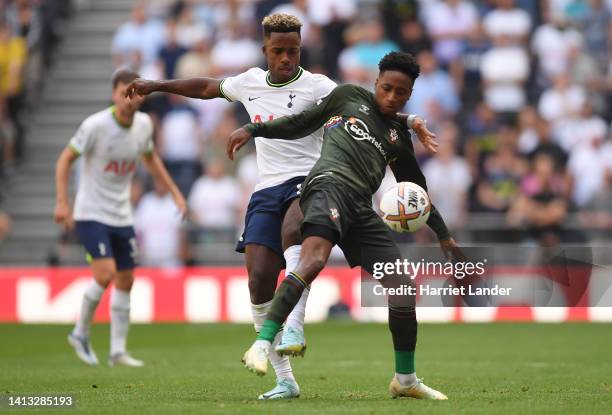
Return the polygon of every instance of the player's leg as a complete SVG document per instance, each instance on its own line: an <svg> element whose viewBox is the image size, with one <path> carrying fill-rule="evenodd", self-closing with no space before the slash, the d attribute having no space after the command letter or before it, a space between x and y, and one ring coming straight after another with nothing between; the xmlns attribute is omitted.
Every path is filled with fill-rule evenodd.
<svg viewBox="0 0 612 415"><path fill-rule="evenodd" d="M82 244L85 248L94 278L87 287L84 293L80 312L75 327L68 337L69 342L75 350L78 357L88 365L98 365L98 360L90 342L90 333L91 323L100 300L105 290L116 273L116 265L113 257L108 230L104 224L91 221L76 221L76 231Z"/></svg>
<svg viewBox="0 0 612 415"><path fill-rule="evenodd" d="M445 395L425 385L416 377L415 362L415 353L417 338L417 321L415 307L415 296L406 294L388 296L388 323L394 347L395 373L390 385L390 392L393 398L404 396L421 399L442 400L448 399ZM389 230L373 211L371 215L364 215L359 225L352 229L353 233L346 238L353 244L357 243L361 252L361 259L363 268L372 275L375 263L394 263L402 258L399 249L393 240ZM386 288L392 288L399 292L398 288L410 286L414 287L414 282L407 275L389 274L378 281Z"/></svg>
<svg viewBox="0 0 612 415"><path fill-rule="evenodd" d="M128 353L126 348L130 322L130 295L134 280L135 260L137 256L137 248L135 235L133 227L112 227L111 232L111 242L117 266L117 271L114 278L114 285L110 305L111 311L110 352L108 362L109 366L122 365L130 367L140 367L144 365L142 361L135 359Z"/></svg>
<svg viewBox="0 0 612 415"><path fill-rule="evenodd" d="M276 346L274 350L281 355L304 356L306 349L306 342L304 334L304 322L306 305L309 292L309 288L304 288L300 299L287 318L280 343ZM282 226L282 237L284 256L286 265L285 270L286 275L295 270L299 262L301 250L301 225L303 217L299 204L299 199L295 198L291 202L285 214Z"/></svg>
<svg viewBox="0 0 612 415"><path fill-rule="evenodd" d="M298 302L304 289L309 286L326 264L334 243L329 238L317 236L319 229L327 230L333 235L333 230L320 225L315 228L312 236L308 235L309 226L305 226L301 257L296 270L286 275L276 292L269 311L255 342L242 358L247 369L259 375L264 375L267 371L267 356L274 340L279 332L284 321Z"/></svg>
<svg viewBox="0 0 612 415"><path fill-rule="evenodd" d="M245 230L237 246L237 252L245 252L245 257L249 280L249 289L251 300L251 308L254 326L257 334L260 330L270 307L280 272L284 266L282 254L281 235L281 221L280 208L284 191L280 185L275 187L258 191L253 194L249 203L245 220ZM259 396L260 399L270 399L291 398L299 396L299 387L295 381L289 359L275 353L270 353L269 358L277 376L275 388ZM275 346L280 340L281 334L275 341Z"/></svg>

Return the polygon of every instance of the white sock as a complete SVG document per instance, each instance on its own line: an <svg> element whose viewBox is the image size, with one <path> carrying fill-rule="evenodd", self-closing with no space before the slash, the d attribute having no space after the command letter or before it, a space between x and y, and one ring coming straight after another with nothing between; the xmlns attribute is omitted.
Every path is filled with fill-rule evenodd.
<svg viewBox="0 0 612 415"><path fill-rule="evenodd" d="M260 345L269 347L269 352L268 357L278 379L286 379L295 380L292 371L289 358L286 356L279 356L274 350L275 346L279 343L282 336L282 331L279 331L271 345L267 344L259 343ZM259 305L251 304L254 325L256 333L260 331L266 318L267 313L271 306L272 301L270 301ZM257 340L257 342L263 342L270 343L264 340Z"/></svg>
<svg viewBox="0 0 612 415"><path fill-rule="evenodd" d="M409 387L415 385L417 382L417 378L415 373L414 372L410 374L402 374L396 373L395 375L397 379L402 386Z"/></svg>
<svg viewBox="0 0 612 415"><path fill-rule="evenodd" d="M80 313L74 329L74 334L80 337L89 337L90 333L91 323L97 307L102 296L105 290L105 288L98 284L94 279L91 284L87 287L83 296L83 300Z"/></svg>
<svg viewBox="0 0 612 415"><path fill-rule="evenodd" d="M302 331L304 330L304 324L306 304L309 293L309 289L305 288L298 302L287 318L286 325ZM293 245L283 252L286 263L285 273L287 274L295 270L299 262L301 251L301 245Z"/></svg>
<svg viewBox="0 0 612 415"><path fill-rule="evenodd" d="M130 292L113 288L111 299L111 345L110 354L113 355L126 352L126 344L130 320Z"/></svg>

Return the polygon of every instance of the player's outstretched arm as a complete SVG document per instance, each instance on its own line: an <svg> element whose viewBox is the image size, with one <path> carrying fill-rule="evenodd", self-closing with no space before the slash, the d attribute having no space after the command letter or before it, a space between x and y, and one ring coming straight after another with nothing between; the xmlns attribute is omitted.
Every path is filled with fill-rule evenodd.
<svg viewBox="0 0 612 415"><path fill-rule="evenodd" d="M421 117L415 114L410 114L398 113L397 116L400 121L408 126L411 130L415 132L419 140L426 149L432 154L437 153L439 144L436 140L436 135L427 128L426 121Z"/></svg>
<svg viewBox="0 0 612 415"><path fill-rule="evenodd" d="M142 79L137 79L130 83L126 91L126 97L132 98L136 95L144 96L156 92L163 92L170 93L192 98L207 99L218 98L222 97L220 89L220 85L221 81L216 79L203 77L201 78L181 79L169 80L162 80L158 81Z"/></svg>
<svg viewBox="0 0 612 415"><path fill-rule="evenodd" d="M158 155L153 151L142 156L142 160L145 167L152 176L165 184L169 190L180 214L182 219L186 218L188 212L187 203L185 199L168 172Z"/></svg>
<svg viewBox="0 0 612 415"><path fill-rule="evenodd" d="M68 183L72 164L78 156L70 147L66 147L61 153L56 163L55 175L56 189L56 202L54 212L54 219L56 223L64 225L67 228L71 228L73 224L71 209L69 204L68 191Z"/></svg>

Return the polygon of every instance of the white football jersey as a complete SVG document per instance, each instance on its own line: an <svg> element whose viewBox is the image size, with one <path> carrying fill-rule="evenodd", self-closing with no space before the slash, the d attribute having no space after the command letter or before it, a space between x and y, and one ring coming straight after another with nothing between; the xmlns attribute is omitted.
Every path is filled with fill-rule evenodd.
<svg viewBox="0 0 612 415"><path fill-rule="evenodd" d="M225 78L221 83L220 88L222 95L228 100L241 102L248 112L252 122L264 122L284 116L297 114L314 105L332 91L338 85L324 75L312 73L300 67L298 72L292 80L282 84L273 84L269 78L269 72L258 68L253 68L234 77ZM322 128L308 136L297 140L275 140L258 137L255 138L257 161L260 179L254 191L277 185L297 176L306 176L320 156L323 137Z"/></svg>
<svg viewBox="0 0 612 415"><path fill-rule="evenodd" d="M90 116L84 120L69 145L73 152L83 156L83 160L74 209L74 220L88 220L97 221L110 226L129 226L133 224L133 217L130 199L130 185L139 157L153 151L153 122L147 114L140 112L135 113L132 125L128 127L121 126L115 118L113 106Z"/></svg>

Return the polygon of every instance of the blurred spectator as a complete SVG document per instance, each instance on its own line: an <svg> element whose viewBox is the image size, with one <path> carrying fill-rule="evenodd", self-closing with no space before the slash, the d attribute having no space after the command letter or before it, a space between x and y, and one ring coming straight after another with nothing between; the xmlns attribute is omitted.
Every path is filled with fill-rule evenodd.
<svg viewBox="0 0 612 415"><path fill-rule="evenodd" d="M181 55L176 63L175 73L176 77L184 79L205 76L213 76L212 71L212 61L210 55L210 43L206 40L202 39L194 45L193 49L182 55Z"/></svg>
<svg viewBox="0 0 612 415"><path fill-rule="evenodd" d="M181 9L176 20L176 41L179 46L188 50L193 48L199 41L211 39L211 30L201 22L194 19L192 6L187 2Z"/></svg>
<svg viewBox="0 0 612 415"><path fill-rule="evenodd" d="M505 37L509 45L525 46L531 29L532 23L529 14L524 10L516 6L515 0L497 0L492 2L497 6L486 14L483 20L483 24L486 34L492 39L502 36Z"/></svg>
<svg viewBox="0 0 612 415"><path fill-rule="evenodd" d="M488 156L484 162L484 170L482 175L476 185L476 193L478 206L478 210L493 212L505 212L518 194L519 186L522 177L526 171L526 162L516 154L515 148L508 144L498 146L495 152Z"/></svg>
<svg viewBox="0 0 612 415"><path fill-rule="evenodd" d="M257 157L255 151L251 151L239 160L236 172L236 177L241 191L240 212L240 216L242 216L246 213L247 207L250 197L259 181L259 177L257 163Z"/></svg>
<svg viewBox="0 0 612 415"><path fill-rule="evenodd" d="M590 102L585 101L579 114L573 117L563 119L558 123L558 127L554 132L555 138L558 144L563 148L565 152L570 153L572 150L586 142L587 143L595 138L598 140L603 141L608 134L608 126L605 120L601 117L593 112L593 108Z"/></svg>
<svg viewBox="0 0 612 415"><path fill-rule="evenodd" d="M177 25L175 20L169 20L167 24L167 39L165 45L160 50L158 54L162 71L166 79L171 79L175 77L175 69L179 60L188 50L187 48L179 44L177 40Z"/></svg>
<svg viewBox="0 0 612 415"><path fill-rule="evenodd" d="M207 164L206 173L196 181L188 201L192 220L201 230L198 240L232 242L236 234L236 224L240 222L237 215L240 206L241 196L241 190L236 180L225 172L224 163L218 159L212 159Z"/></svg>
<svg viewBox="0 0 612 415"><path fill-rule="evenodd" d="M258 64L263 58L260 45L247 35L241 27L233 21L226 36L218 40L214 45L211 52L211 60L223 75L234 75Z"/></svg>
<svg viewBox="0 0 612 415"><path fill-rule="evenodd" d="M525 93L525 83L529 75L530 64L527 52L521 47L513 45L510 37L501 34L493 37L493 47L483 55L480 67L484 85L484 98L491 108L497 112L509 115L511 120L525 104L526 100Z"/></svg>
<svg viewBox="0 0 612 415"><path fill-rule="evenodd" d="M533 160L532 173L524 178L521 185L521 191L512 203L507 215L507 221L511 226L526 225L529 236L543 246L556 246L562 239L562 232L561 227L567 216L568 204L563 195L563 179L556 173L554 161L549 155L541 154Z"/></svg>
<svg viewBox="0 0 612 415"><path fill-rule="evenodd" d="M120 26L113 39L112 46L113 61L116 67L129 62L132 52L137 51L141 53L143 64L155 63L159 51L163 45L166 39L166 30L163 24L158 20L153 19L147 20L146 14L146 2L142 0L137 0L133 8L130 21L127 22Z"/></svg>
<svg viewBox="0 0 612 415"><path fill-rule="evenodd" d="M557 74L568 73L571 50L579 45L582 41L582 37L580 33L569 27L567 21L561 16L549 18L548 22L536 28L533 36L531 46L538 60L538 64L541 77L545 84L551 83ZM549 1L548 4L555 3Z"/></svg>
<svg viewBox="0 0 612 415"><path fill-rule="evenodd" d="M604 0L590 0L586 6L586 11L579 26L585 39L585 50L598 64L602 70L607 67L610 51L610 43L612 40L612 15L611 11L612 5L606 6Z"/></svg>
<svg viewBox="0 0 612 415"><path fill-rule="evenodd" d="M426 15L425 22L429 33L432 37L434 42L434 51L436 56L443 66L447 66L462 54L464 42L468 35L476 26L478 19L478 15L477 10L473 4L464 0L443 0L437 2L431 6Z"/></svg>
<svg viewBox="0 0 612 415"><path fill-rule="evenodd" d="M7 25L0 23L0 121L2 128L0 135L4 137L3 143L4 163L6 167L12 166L14 159L23 156L24 144L24 126L22 118L22 112L25 100L23 72L28 57L26 43L23 37L13 35Z"/></svg>
<svg viewBox="0 0 612 415"><path fill-rule="evenodd" d="M357 22L348 29L346 35L346 43L350 46L343 50L338 59L338 66L341 72L342 79L346 82L360 85L371 90L374 81L378 73L378 64L383 57L388 53L399 49L397 45L384 37L385 33L381 23L377 20L370 20L363 22Z"/></svg>
<svg viewBox="0 0 612 415"><path fill-rule="evenodd" d="M591 199L592 200L580 209L579 214L580 224L582 228L587 229L596 234L596 241L607 242L612 238L612 212L609 207L612 206L612 170L608 169L606 173L604 188Z"/></svg>
<svg viewBox="0 0 612 415"><path fill-rule="evenodd" d="M308 13L308 0L292 0L289 2L284 3L273 8L269 14L281 13L295 16L303 23L300 32L303 45L310 46L312 45L311 30L312 25Z"/></svg>
<svg viewBox="0 0 612 415"><path fill-rule="evenodd" d="M533 106L525 106L520 112L518 118L519 135L518 144L518 149L524 156L534 151L538 145L539 141L538 132L538 127L539 115Z"/></svg>
<svg viewBox="0 0 612 415"><path fill-rule="evenodd" d="M354 0L345 0L341 1L333 0L309 0L308 5L308 13L311 23L321 28L320 42L320 46L323 50L323 59L322 66L327 71L327 75L332 78L338 78L338 69L337 64L338 56L344 47L343 33L357 13L357 2Z"/></svg>
<svg viewBox="0 0 612 415"><path fill-rule="evenodd" d="M581 86L570 83L569 76L565 73L557 73L554 78L554 82L552 87L544 91L540 98L538 105L538 110L542 117L553 124L566 118L573 117L579 113L586 99L586 95L584 90Z"/></svg>
<svg viewBox="0 0 612 415"><path fill-rule="evenodd" d="M459 74L454 80L462 96L461 102L465 108L472 108L481 99L482 91L482 79L481 70L482 60L486 53L491 48L491 44L485 34L481 25L477 25L468 35L464 48L461 61L459 61Z"/></svg>
<svg viewBox="0 0 612 415"><path fill-rule="evenodd" d="M170 95L171 109L164 116L161 122L161 129L158 144L160 155L172 177L183 194L188 195L191 187L201 171L200 163L203 152L201 134L198 124L197 112L190 106L185 98L177 95Z"/></svg>
<svg viewBox="0 0 612 415"><path fill-rule="evenodd" d="M450 229L458 229L465 223L467 212L467 193L472 181L470 170L466 161L456 153L458 132L456 126L450 123L442 126L441 130L437 134L440 145L437 154L423 165L423 172L427 180L428 192Z"/></svg>
<svg viewBox="0 0 612 415"><path fill-rule="evenodd" d="M401 22L400 28L400 35L398 41L402 51L410 53L416 57L421 51L432 49L432 43L424 27L420 21L412 19Z"/></svg>
<svg viewBox="0 0 612 415"><path fill-rule="evenodd" d="M453 116L459 108L460 102L454 85L450 76L444 71L438 68L437 61L434 55L429 51L423 51L416 56L422 72L415 82L413 93L406 107L406 112L419 114L424 117L433 128Z"/></svg>
<svg viewBox="0 0 612 415"><path fill-rule="evenodd" d="M466 122L466 131L467 139L463 144L464 154L471 168L473 177L479 176L485 156L495 150L498 144L498 132L501 126L496 114L488 104L484 102L479 102L473 112L468 115Z"/></svg>
<svg viewBox="0 0 612 415"><path fill-rule="evenodd" d="M535 157L542 153L547 154L552 157L555 162L557 169L564 169L567 163L568 155L558 143L553 140L553 136L551 124L541 117L537 117L536 120L535 126L537 133L537 139L538 141L533 151L529 155L530 159L535 159Z"/></svg>
<svg viewBox="0 0 612 415"><path fill-rule="evenodd" d="M154 190L145 194L141 199L135 210L134 220L139 244L140 258L140 264L144 266L159 267L174 267L182 265L188 258L188 248L184 232L181 228L182 219L166 186L160 180L154 180Z"/></svg>
<svg viewBox="0 0 612 415"><path fill-rule="evenodd" d="M596 134L585 138L571 151L568 162L568 172L571 179L572 199L573 203L580 208L588 204L598 193L603 192L606 186L606 176L612 169L612 145L609 140L605 140L601 136Z"/></svg>

